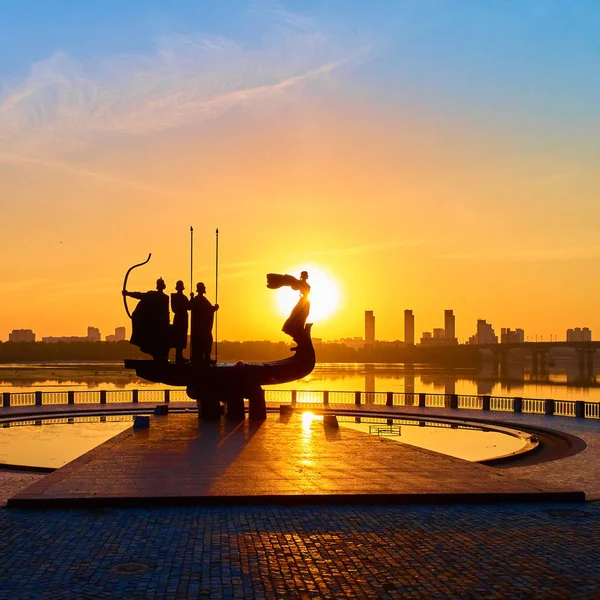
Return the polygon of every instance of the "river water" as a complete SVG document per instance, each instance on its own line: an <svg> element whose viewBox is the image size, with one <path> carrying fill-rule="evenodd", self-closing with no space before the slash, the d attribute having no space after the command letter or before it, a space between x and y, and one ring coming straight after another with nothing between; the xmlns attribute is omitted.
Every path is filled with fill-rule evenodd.
<svg viewBox="0 0 600 600"><path fill-rule="evenodd" d="M381 392L398 392L505 396L533 398L550 398L568 400L583 400L600 402L600 385L596 383L596 377L584 384L579 381L576 361L572 360L555 361L543 378L532 376L527 362L516 362L509 365L508 377L501 379L495 376L489 364L480 371L469 369L451 369L429 365L409 365L390 363L319 363L310 375L298 381L267 388L280 389ZM41 363L0 365L0 391L17 392L39 390L45 391L74 390L165 389L165 384L153 384L140 379L133 373L124 369L120 363Z"/></svg>

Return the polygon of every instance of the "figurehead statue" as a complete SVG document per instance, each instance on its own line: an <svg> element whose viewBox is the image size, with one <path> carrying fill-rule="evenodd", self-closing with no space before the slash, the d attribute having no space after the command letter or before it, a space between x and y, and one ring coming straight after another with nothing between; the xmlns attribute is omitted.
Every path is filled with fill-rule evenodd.
<svg viewBox="0 0 600 600"><path fill-rule="evenodd" d="M296 343L300 343L305 334L305 326L310 310L310 302L309 297L311 288L307 281L308 279L308 271L302 271L299 279L287 274L286 275L276 274L267 274L267 287L271 289L277 289L284 286L288 286L295 290L300 292L300 298L282 327L282 331L292 337Z"/></svg>

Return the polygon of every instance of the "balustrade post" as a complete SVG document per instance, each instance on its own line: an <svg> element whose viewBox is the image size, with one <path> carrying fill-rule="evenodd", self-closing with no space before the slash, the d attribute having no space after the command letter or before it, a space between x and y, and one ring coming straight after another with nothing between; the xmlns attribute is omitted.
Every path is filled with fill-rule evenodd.
<svg viewBox="0 0 600 600"><path fill-rule="evenodd" d="M387 392L386 397L386 406L390 407L393 406L393 392Z"/></svg>
<svg viewBox="0 0 600 600"><path fill-rule="evenodd" d="M42 392L40 391L35 391L35 405L38 406L42 406Z"/></svg>
<svg viewBox="0 0 600 600"><path fill-rule="evenodd" d="M9 408L11 404L11 393L9 392L3 392L3 407L5 408Z"/></svg>
<svg viewBox="0 0 600 600"><path fill-rule="evenodd" d="M551 399L546 399L545 402L545 415L549 416L553 416L555 412L555 400Z"/></svg>
<svg viewBox="0 0 600 600"><path fill-rule="evenodd" d="M106 404L107 402L107 394L106 390L100 390L100 404Z"/></svg>
<svg viewBox="0 0 600 600"><path fill-rule="evenodd" d="M458 409L458 395L456 394L451 394L450 397L450 408L453 409Z"/></svg>
<svg viewBox="0 0 600 600"><path fill-rule="evenodd" d="M419 393L419 402L418 406L422 408L425 408L426 406L426 394L424 393Z"/></svg>
<svg viewBox="0 0 600 600"><path fill-rule="evenodd" d="M165 389L164 392L164 402L166 403L170 403L170 391L169 389Z"/></svg>
<svg viewBox="0 0 600 600"><path fill-rule="evenodd" d="M133 390L132 391L132 402L134 403L138 403L139 399L139 390L135 389Z"/></svg>
<svg viewBox="0 0 600 600"><path fill-rule="evenodd" d="M355 404L356 406L360 406L361 404L361 393L362 392L359 391L355 392Z"/></svg>
<svg viewBox="0 0 600 600"><path fill-rule="evenodd" d="M513 409L514 413L522 413L523 411L523 398L521 397L515 397L513 400Z"/></svg>
<svg viewBox="0 0 600 600"><path fill-rule="evenodd" d="M482 410L486 411L490 411L491 407L491 399L489 395L483 395L482 398Z"/></svg>
<svg viewBox="0 0 600 600"><path fill-rule="evenodd" d="M69 390L67 393L67 403L70 405L74 405L75 403L75 393L73 390Z"/></svg>
<svg viewBox="0 0 600 600"><path fill-rule="evenodd" d="M329 392L330 391L327 390L323 391L323 404L324 406L328 406L329 404Z"/></svg>
<svg viewBox="0 0 600 600"><path fill-rule="evenodd" d="M585 418L585 401L575 401L575 414L576 418Z"/></svg>
<svg viewBox="0 0 600 600"><path fill-rule="evenodd" d="M294 407L296 407L297 403L297 390L292 390L291 393L291 405Z"/></svg>

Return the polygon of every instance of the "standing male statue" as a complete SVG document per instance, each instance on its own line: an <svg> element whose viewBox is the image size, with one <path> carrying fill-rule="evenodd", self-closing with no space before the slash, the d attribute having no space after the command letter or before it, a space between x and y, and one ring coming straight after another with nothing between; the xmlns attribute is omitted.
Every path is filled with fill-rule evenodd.
<svg viewBox="0 0 600 600"><path fill-rule="evenodd" d="M171 293L171 308L174 314L173 323L173 345L176 351L176 363L181 364L187 362L183 356L183 350L187 347L188 327L188 312L190 309L190 301L183 291L185 289L184 282L180 280L176 284L176 293Z"/></svg>
<svg viewBox="0 0 600 600"><path fill-rule="evenodd" d="M156 283L156 291L140 292L130 292L123 290L123 295L140 300L132 314L132 333L130 342L138 347L144 352L151 355L154 360L168 360L169 346L169 322L170 318L169 307L169 298L164 292L166 285L163 279L159 278Z"/></svg>
<svg viewBox="0 0 600 600"><path fill-rule="evenodd" d="M191 313L191 359L193 364L210 364L211 360L211 353L213 340L212 331L214 319L214 314L219 308L218 304L212 305L208 299L204 296L206 289L204 283L200 282L196 286L197 293L196 297L192 292L190 301Z"/></svg>

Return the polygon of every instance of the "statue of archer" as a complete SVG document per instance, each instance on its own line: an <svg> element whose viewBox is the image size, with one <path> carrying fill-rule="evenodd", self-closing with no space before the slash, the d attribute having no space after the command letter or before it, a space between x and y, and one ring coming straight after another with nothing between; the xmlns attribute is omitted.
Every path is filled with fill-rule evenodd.
<svg viewBox="0 0 600 600"><path fill-rule="evenodd" d="M144 292L130 292L126 290L128 274L135 268L147 263L150 259L150 254L147 260L130 268L125 277L122 294L123 294L126 311L132 320L132 334L129 342L139 347L144 352L151 355L154 360L167 361L170 347L170 326L169 297L164 292L166 285L163 279L159 278L156 283L156 290ZM125 297L131 297L139 300L135 309L130 314Z"/></svg>

